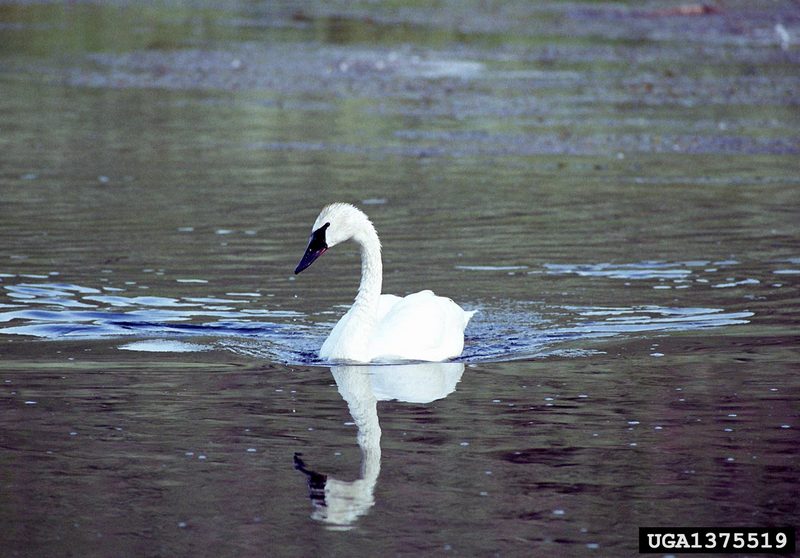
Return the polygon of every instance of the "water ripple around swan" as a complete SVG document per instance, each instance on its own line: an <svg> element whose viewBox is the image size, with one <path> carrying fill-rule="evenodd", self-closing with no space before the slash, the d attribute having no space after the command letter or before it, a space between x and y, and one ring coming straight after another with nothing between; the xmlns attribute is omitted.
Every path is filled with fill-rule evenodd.
<svg viewBox="0 0 800 558"><path fill-rule="evenodd" d="M252 297L232 293L227 297L195 297L125 296L123 292L109 295L87 286L48 282L36 283L4 284L6 301L0 302L0 334L28 336L51 340L120 338L119 349L150 352L193 352L219 349L289 364L322 364L315 354L333 324L295 311L254 308ZM601 350L591 340L663 332L695 330L749 323L752 311L729 312L718 308L683 308L652 305L626 307L552 306L530 303L494 303L465 305L479 310L467 330L464 353L459 360L470 362L495 362L555 356L584 356ZM549 266L548 272L583 273L606 270L582 269L568 270Z"/></svg>

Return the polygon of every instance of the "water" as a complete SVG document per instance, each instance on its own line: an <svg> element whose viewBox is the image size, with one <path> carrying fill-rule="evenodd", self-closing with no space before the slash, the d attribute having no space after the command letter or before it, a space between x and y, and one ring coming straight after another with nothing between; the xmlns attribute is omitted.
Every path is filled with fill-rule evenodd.
<svg viewBox="0 0 800 558"><path fill-rule="evenodd" d="M798 285L800 258L797 11L792 3L729 3L718 13L678 16L662 6L579 3L443 3L437 11L402 2L391 9L381 4L256 4L219 1L142 8L120 4L7 3L0 7L0 452L2 546L8 555L301 555L629 555L636 552L637 526L798 525ZM358 254L352 246L337 247L299 277L292 274L319 208L332 200L358 203L373 219L384 243L385 291L400 294L430 288L476 310L462 357L453 363L360 367L328 366L315 352L356 291Z"/></svg>

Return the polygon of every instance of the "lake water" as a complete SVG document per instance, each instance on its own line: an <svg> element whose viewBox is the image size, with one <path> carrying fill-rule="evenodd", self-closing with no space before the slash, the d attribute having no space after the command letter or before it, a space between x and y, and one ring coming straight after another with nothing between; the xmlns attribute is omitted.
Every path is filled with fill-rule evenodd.
<svg viewBox="0 0 800 558"><path fill-rule="evenodd" d="M638 526L798 526L800 398L800 14L793 2L725 2L716 7L673 3L445 2L428 9L414 2L319 3L167 2L154 7L122 2L0 2L0 545L7 556L304 556L310 555L617 556L636 554ZM358 254L353 246L336 247L301 276L292 275L319 209L333 200L357 203L373 218L384 244L384 292L403 294L429 288L479 312L467 328L465 354L453 363L381 366L326 366L315 353L358 287Z"/></svg>

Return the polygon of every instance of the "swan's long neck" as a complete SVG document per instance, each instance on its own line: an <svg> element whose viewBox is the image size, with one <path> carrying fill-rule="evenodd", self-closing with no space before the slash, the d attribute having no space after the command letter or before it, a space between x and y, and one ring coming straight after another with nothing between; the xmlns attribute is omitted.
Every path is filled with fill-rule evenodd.
<svg viewBox="0 0 800 558"><path fill-rule="evenodd" d="M372 320L377 317L378 308L382 285L382 264L379 239L373 225L367 221L363 230L354 239L361 247L361 279L359 289L353 305L353 310Z"/></svg>

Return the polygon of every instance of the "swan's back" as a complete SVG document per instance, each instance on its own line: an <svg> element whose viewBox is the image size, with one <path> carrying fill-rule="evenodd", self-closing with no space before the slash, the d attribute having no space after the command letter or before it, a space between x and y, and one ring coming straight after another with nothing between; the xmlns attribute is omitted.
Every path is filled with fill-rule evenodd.
<svg viewBox="0 0 800 558"><path fill-rule="evenodd" d="M459 356L463 350L464 340L464 330L474 312L466 312L449 298L437 296L429 289L402 298L398 297L383 300L387 295L381 296L381 306L387 311L381 316L370 340L369 349L371 360L391 360L395 359L433 361L440 361Z"/></svg>

